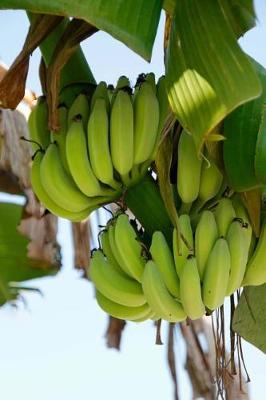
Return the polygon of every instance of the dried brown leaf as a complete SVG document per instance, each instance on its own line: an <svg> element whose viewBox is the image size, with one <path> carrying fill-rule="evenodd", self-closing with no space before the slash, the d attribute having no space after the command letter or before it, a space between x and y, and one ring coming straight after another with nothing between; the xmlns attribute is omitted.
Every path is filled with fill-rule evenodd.
<svg viewBox="0 0 266 400"><path fill-rule="evenodd" d="M30 55L38 46L61 21L64 17L50 15L38 14L33 20L30 26L28 33L21 51L3 78L0 82L0 107L6 108L15 109L23 98L24 97L26 81L28 72Z"/></svg>

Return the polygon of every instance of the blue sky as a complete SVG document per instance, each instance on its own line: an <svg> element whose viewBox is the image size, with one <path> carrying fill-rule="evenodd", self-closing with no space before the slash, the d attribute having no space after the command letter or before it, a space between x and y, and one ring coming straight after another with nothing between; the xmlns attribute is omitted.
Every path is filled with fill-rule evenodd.
<svg viewBox="0 0 266 400"><path fill-rule="evenodd" d="M156 400L172 400L172 385L166 362L166 346L154 346L155 332L151 322L139 324L129 323L124 333L120 353L106 348L104 334L107 324L106 316L97 306L90 283L79 278L79 274L73 270L70 226L66 221L60 220L59 227L59 241L62 245L63 263L62 271L54 278L42 279L33 283L43 291L44 297L33 294L27 295L27 309L21 304L17 311L7 307L0 309L0 357L1 397L6 400L36 400L84 400L89 398L100 400L110 399L124 400L126 394L127 400L152 398ZM114 84L120 75L127 75L133 83L140 72L153 71L158 78L164 72L162 47L163 23L162 19L154 48L152 62L147 63L120 43L103 32L99 32L83 44L83 48L97 81L104 80ZM27 31L28 24L24 12L4 11L0 13L0 59L10 65L20 49ZM266 2L262 0L255 1L259 25L239 41L245 50L266 67L265 39L266 35ZM246 363L252 379L250 386L251 398L260 400L266 389L265 375L266 367L266 359L263 354L250 345L244 344ZM177 333L176 348L178 359L180 392L184 400L191 399L191 394L186 375L182 370L185 352ZM39 55L37 51L32 57L27 87L40 94L40 86L38 80L38 69ZM166 323L163 327L163 338L166 343Z"/></svg>

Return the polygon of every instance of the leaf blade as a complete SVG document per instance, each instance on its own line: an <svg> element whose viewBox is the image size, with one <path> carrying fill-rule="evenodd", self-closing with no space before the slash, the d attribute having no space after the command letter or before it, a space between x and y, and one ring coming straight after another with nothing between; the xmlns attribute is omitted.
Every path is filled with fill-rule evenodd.
<svg viewBox="0 0 266 400"><path fill-rule="evenodd" d="M199 152L208 135L223 118L239 105L260 95L261 91L260 82L248 58L242 51L237 43L234 33L219 3L206 0L199 2L192 0L188 2L181 0L176 4L176 11L171 31L169 46L166 59L166 79L170 104L182 126L192 134Z"/></svg>
<svg viewBox="0 0 266 400"><path fill-rule="evenodd" d="M0 8L21 9L25 9L34 13L44 13L67 16L83 19L99 29L107 32L117 39L121 41L148 61L150 60L153 45L159 21L161 10L161 1L155 0L126 0L88 0L80 0L76 2L72 0L52 0L54 1L38 0L34 1L30 0L2 0Z"/></svg>

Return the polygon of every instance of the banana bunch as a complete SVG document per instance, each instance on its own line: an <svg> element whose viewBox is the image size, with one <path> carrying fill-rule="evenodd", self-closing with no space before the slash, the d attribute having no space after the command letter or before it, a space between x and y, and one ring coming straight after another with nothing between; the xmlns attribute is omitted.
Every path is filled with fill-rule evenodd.
<svg viewBox="0 0 266 400"><path fill-rule="evenodd" d="M161 318L174 322L185 320L186 315L179 300L180 295L179 280L175 270L173 255L162 233L154 232L150 252L140 240L140 235L126 214L120 214L108 222L106 229L100 233L100 240L101 248L92 253L91 262L88 271L88 276L94 284L96 291L96 299L100 307L109 314L117 318L140 322L148 319L157 320Z"/></svg>
<svg viewBox="0 0 266 400"><path fill-rule="evenodd" d="M188 212L194 202L197 211L201 210L206 203L217 195L222 188L223 178L223 174L212 160L209 160L209 154L204 154L198 155L196 149L194 141L191 135L185 130L183 130L180 135L177 152L178 152L177 163L177 191L183 203L183 210Z"/></svg>
<svg viewBox="0 0 266 400"><path fill-rule="evenodd" d="M99 234L101 248L93 252L88 272L88 276L93 283L96 289L96 298L99 305L105 312L114 317L139 322L156 317L148 303L144 294L141 282L141 278L143 273L146 261L145 256L145 251L138 237L138 233L132 225L126 214L120 214L108 222L106 229Z"/></svg>
<svg viewBox="0 0 266 400"><path fill-rule="evenodd" d="M260 284L266 280L263 264L263 248L266 242L266 220L263 226L262 233L254 252L250 250L252 246L252 229L245 209L239 198L235 196L232 200L228 198L222 198L213 210L205 210L201 212L199 220L194 231L189 214L182 214L179 219L180 234L174 228L170 247L162 232L154 231L149 248L142 243L140 233L126 214L119 214L108 223L106 229L100 233L101 248L93 252L88 274L96 289L96 298L99 305L104 311L115 317L139 322L149 319L163 319L170 322L180 322L188 318L197 319L221 306L224 302L225 297L229 296L242 286L250 284Z"/></svg>
<svg viewBox="0 0 266 400"><path fill-rule="evenodd" d="M34 153L31 173L32 185L35 194L47 209L58 216L76 221L86 218L90 212L103 204L110 203L120 197L125 188L137 183L146 173L155 156L163 124L169 110L164 78L161 77L156 86L154 74L146 74L137 84L133 94L127 77L121 76L114 90L104 82L99 82L89 102L87 95L81 93L75 98L69 109L64 105L59 106L60 131L50 133L47 128L48 111L46 102L44 97L40 97L29 118L29 130Z"/></svg>

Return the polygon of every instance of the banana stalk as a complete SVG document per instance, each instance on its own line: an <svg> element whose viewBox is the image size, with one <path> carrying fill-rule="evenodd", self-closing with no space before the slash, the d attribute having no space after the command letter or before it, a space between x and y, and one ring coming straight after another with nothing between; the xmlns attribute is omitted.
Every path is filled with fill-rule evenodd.
<svg viewBox="0 0 266 400"><path fill-rule="evenodd" d="M172 248L172 232L173 228L162 199L157 185L151 177L147 175L141 182L129 188L125 193L124 200L126 204L145 229L146 237L144 238L149 246L153 232L159 230L164 234L170 248Z"/></svg>

